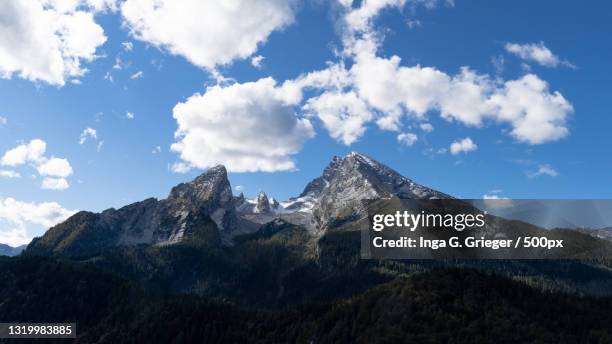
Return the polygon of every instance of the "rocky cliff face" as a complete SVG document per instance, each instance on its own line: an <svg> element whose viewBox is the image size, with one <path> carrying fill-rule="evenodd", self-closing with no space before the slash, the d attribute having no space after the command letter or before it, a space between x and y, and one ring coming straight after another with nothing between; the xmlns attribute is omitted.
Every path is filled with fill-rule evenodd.
<svg viewBox="0 0 612 344"><path fill-rule="evenodd" d="M239 222L235 210L231 187L227 177L227 171L222 165L211 168L191 182L180 184L173 188L168 198L160 202L159 207L160 222L156 234L155 241L169 244L179 242L189 229L186 225L188 216L194 214L207 215L215 222L221 233L228 234L239 226Z"/></svg>
<svg viewBox="0 0 612 344"><path fill-rule="evenodd" d="M64 222L48 230L43 237L34 239L27 249L29 253L48 254L86 255L111 247L119 246L150 245L166 245L176 243L192 235L196 235L199 228L190 224L197 222L204 217L210 218L215 224L221 237L231 237L233 230L239 231L242 227L236 213L226 170L223 166L215 166L189 183L180 184L174 187L166 199L160 200L152 198L117 209L109 209L99 214L88 212L79 212Z"/></svg>
<svg viewBox="0 0 612 344"><path fill-rule="evenodd" d="M167 245L177 243L197 233L203 218L210 218L217 227L218 235L228 244L234 235L256 231L261 225L280 218L287 222L299 225L316 234L324 232L334 221L356 219L364 215L362 200L396 197L405 198L445 198L450 196L420 185L366 156L358 153L352 153L344 157L334 157L321 176L310 182L299 196L280 203L261 192L256 199L246 199L242 194L234 198L225 167L221 166L211 168L191 182L180 184L173 188L166 199L160 200L152 198L117 209L109 209L99 214L81 212L49 230L43 237L32 240L27 252L44 254L65 253L80 255L116 246L151 245Z"/></svg>
<svg viewBox="0 0 612 344"><path fill-rule="evenodd" d="M448 198L450 196L423 186L416 183L388 167L360 153L353 152L344 157L334 157L331 162L325 169L323 175L308 184L298 199L305 200L312 204L310 211L312 215L309 227L316 231L321 231L326 229L332 221L343 219L355 219L365 215L362 205L363 200L389 198L395 196L400 198L421 199Z"/></svg>

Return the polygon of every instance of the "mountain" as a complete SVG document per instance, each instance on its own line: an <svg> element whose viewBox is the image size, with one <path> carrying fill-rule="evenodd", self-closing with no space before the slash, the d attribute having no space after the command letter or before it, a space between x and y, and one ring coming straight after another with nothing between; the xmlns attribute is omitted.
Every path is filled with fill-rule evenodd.
<svg viewBox="0 0 612 344"><path fill-rule="evenodd" d="M197 232L201 228L197 224L208 219L213 220L216 226L215 233L207 233L214 237L218 236L220 240L231 237L234 231L238 232L246 228L252 228L247 224L242 224L236 213L226 169L222 166L215 166L188 183L183 183L174 187L166 199L160 200L152 198L117 209L109 209L98 214L82 211L48 230L42 237L34 239L27 248L28 253L43 255L58 255L77 256L94 254L111 247L146 245L171 245L189 237L207 234Z"/></svg>
<svg viewBox="0 0 612 344"><path fill-rule="evenodd" d="M165 200L148 199L119 209L110 209L98 214L82 211L47 231L42 237L34 239L25 252L25 256L56 256L90 262L105 271L111 271L154 290L170 293L194 293L246 305L251 304L273 307L297 303L319 302L354 295L396 276L440 266L469 266L499 273L536 285L557 290L576 291L597 295L612 295L612 274L606 261L576 262L569 273L569 262L548 263L467 261L443 263L435 261L403 261L362 259L361 230L369 226L362 201L375 199L391 204L399 200L414 199L456 203L449 195L420 185L362 154L352 153L342 157L334 157L321 176L308 183L300 195L281 202L263 192L253 199L232 195L226 171L222 166L213 167L192 181L175 186ZM601 249L602 257L611 256L612 246L608 242L574 231L548 231L528 224L496 218L489 223L489 237L507 237L510 232L523 236L546 236L552 239L565 239L569 250L580 252L586 247ZM547 257L551 251L542 248L529 250L533 257Z"/></svg>
<svg viewBox="0 0 612 344"><path fill-rule="evenodd" d="M449 202L452 197L420 185L364 155L355 153L334 158L320 176L308 184L300 195L280 202L263 192L253 198L233 194L224 167L213 167L192 181L175 186L165 200L150 199L100 213L80 212L33 241L24 253L16 258L0 257L0 279L15 282L0 285L0 313L9 319L24 319L32 321L78 321L80 342L124 342L136 337L139 341L186 342L396 342L405 337L424 342L487 342L507 336L515 341L576 342L576 338L587 338L594 342L609 342L609 313L612 290L612 264L606 259L568 260L435 260L361 259L361 228L369 228L362 201L373 199L394 202L412 198ZM526 236L543 233L552 238L570 237L577 245L609 243L574 231L551 231L499 218L490 229L502 234L511 228Z"/></svg>
<svg viewBox="0 0 612 344"><path fill-rule="evenodd" d="M301 194L284 202L279 202L262 192L254 199L246 199L242 194L237 197L233 196L225 167L221 166L212 167L192 181L175 186L166 199L159 200L152 198L117 209L109 209L98 214L82 211L50 229L40 238L35 238L28 247L28 253L40 255L55 255L82 256L95 254L112 247L147 245L161 246L175 244L198 233L199 227L195 225L206 218L213 220L217 228L217 233L207 233L213 237L218 236L221 243L230 244L235 236L255 232L263 225L277 219L304 227L311 233L320 235L334 222L360 218L366 214L362 206L362 200L386 198L393 196L404 198L446 198L450 196L415 183L386 166L362 154L354 152L344 157L334 157L321 176L310 182Z"/></svg>
<svg viewBox="0 0 612 344"><path fill-rule="evenodd" d="M0 244L0 256L16 256L20 254L27 246L28 245L22 245L17 247L13 247L8 245L2 244Z"/></svg>
<svg viewBox="0 0 612 344"><path fill-rule="evenodd" d="M612 241L612 227L605 227L607 228L595 229L584 229L578 228L577 231L593 236L597 238Z"/></svg>
<svg viewBox="0 0 612 344"><path fill-rule="evenodd" d="M332 222L337 221L355 219L365 215L365 211L362 205L362 200L391 198L393 196L406 199L425 199L450 198L450 196L418 184L386 166L360 153L353 152L344 157L334 157L331 162L325 169L322 176L314 180L308 184L298 199L306 199L313 203L311 227L318 231L327 229Z"/></svg>

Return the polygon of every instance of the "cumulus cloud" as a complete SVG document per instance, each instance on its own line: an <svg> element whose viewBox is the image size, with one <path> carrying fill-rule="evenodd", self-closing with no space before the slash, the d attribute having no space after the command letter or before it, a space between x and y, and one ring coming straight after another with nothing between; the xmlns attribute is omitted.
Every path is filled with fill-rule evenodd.
<svg viewBox="0 0 612 344"><path fill-rule="evenodd" d="M564 65L568 67L575 68L575 66L568 61L563 60L553 53L550 49L545 46L543 42L538 43L530 43L526 44L510 43L505 43L505 50L510 53L524 60L537 63L542 66L549 67L557 67L560 65Z"/></svg>
<svg viewBox="0 0 612 344"><path fill-rule="evenodd" d="M43 189L60 191L65 190L69 188L69 184L65 178L59 178L45 177L42 182L41 184L41 188Z"/></svg>
<svg viewBox="0 0 612 344"><path fill-rule="evenodd" d="M62 190L67 189L69 185L66 178L73 174L73 170L68 160L63 158L49 157L45 157L46 149L46 142L39 139L32 139L29 143L25 143L7 151L0 160L0 165L14 167L26 164L30 164L31 166L35 167L39 175L45 177L41 185L42 189ZM20 176L16 171L1 171L0 176L16 178Z"/></svg>
<svg viewBox="0 0 612 344"><path fill-rule="evenodd" d="M133 112L128 112L130 111L126 112L126 117L128 120L132 120L136 117L135 116Z"/></svg>
<svg viewBox="0 0 612 344"><path fill-rule="evenodd" d="M373 120L381 129L399 132L406 120L423 120L433 112L438 112L443 119L473 127L482 127L487 121L511 126L510 134L518 141L534 145L558 140L568 135L567 120L574 108L559 92L550 90L547 83L534 74L528 74L518 79L505 81L464 67L454 76L432 67L422 66L403 66L399 56L379 57L378 51L382 38L372 25L373 20L383 9L391 7L401 8L407 2L396 0L364 1L356 9L352 1L341 1L346 11L344 16L345 32L343 39L344 49L341 61L331 64L328 68L306 74L295 82L302 87L322 91L321 99L337 99L341 95L350 95L351 103L360 106L307 106L311 113L319 117L331 134L344 131L344 121L351 122L350 127L355 129L347 143L356 141L365 131L365 124ZM425 125L422 129L426 131L432 127ZM360 119L359 125L355 125L356 119ZM345 65L344 59L352 62ZM307 101L314 103L317 98Z"/></svg>
<svg viewBox="0 0 612 344"><path fill-rule="evenodd" d="M342 93L338 92L326 92L319 96L309 99L307 103L304 107L304 111L315 113L328 131L331 137L347 145L354 143L359 137L363 135L366 129L365 124L370 121L373 117L366 104L353 92Z"/></svg>
<svg viewBox="0 0 612 344"><path fill-rule="evenodd" d="M197 66L213 69L218 65L230 64L234 59L250 57L257 49L259 44L265 42L271 33L293 23L295 0L261 0L257 1L247 0L224 1L210 0L127 0L120 6L125 23L134 37L177 55L181 55Z"/></svg>
<svg viewBox="0 0 612 344"><path fill-rule="evenodd" d="M34 236L41 233L35 233L27 227L34 226L41 226L46 229L65 220L77 211L66 209L57 203L53 202L33 203L35 202L23 202L10 198L0 198L0 243L3 243L15 246L28 243Z"/></svg>
<svg viewBox="0 0 612 344"><path fill-rule="evenodd" d="M89 139L96 140L98 139L97 132L97 130L93 128L88 127L84 129L79 138L79 144L82 145Z"/></svg>
<svg viewBox="0 0 612 344"><path fill-rule="evenodd" d="M380 58L369 52L363 52L356 58L356 62L345 74L343 88L350 87L356 89L356 93L373 114L383 114L376 116L376 122L382 129L398 131L405 117L423 119L429 112L438 110L443 119L460 122L468 126L482 126L484 121L488 119L500 123L509 123L512 128L511 134L519 141L531 144L539 144L560 139L566 136L569 132L566 126L567 117L573 112L573 106L558 92L550 92L547 83L533 74L528 74L517 80L513 80L498 84L486 75L479 75L465 67L458 75L452 76L433 68L420 66L408 67L400 66L400 57Z"/></svg>
<svg viewBox="0 0 612 344"><path fill-rule="evenodd" d="M473 151L477 149L477 145L471 140L472 139L468 137L463 139L455 141L450 145L450 150L451 154L456 155L462 153L467 153Z"/></svg>
<svg viewBox="0 0 612 344"><path fill-rule="evenodd" d="M559 173L551 166L547 164L542 164L544 165L540 165L536 171L528 172L527 171L527 176L530 178L536 178L542 176L546 176L555 177L559 175Z"/></svg>
<svg viewBox="0 0 612 344"><path fill-rule="evenodd" d="M38 173L42 176L48 176L65 178L73 174L73 170L70 164L67 159L55 158L51 158L40 164L37 168Z"/></svg>
<svg viewBox="0 0 612 344"><path fill-rule="evenodd" d="M27 163L38 163L42 162L46 148L46 144L43 140L37 139L32 139L29 143L20 145L14 148L9 150L4 154L0 160L0 164L4 166L16 166L21 165Z"/></svg>
<svg viewBox="0 0 612 344"><path fill-rule="evenodd" d="M114 1L86 1L32 0L28 1L14 0L5 0L0 2L0 15L3 19L2 24L2 35L0 35L0 77L10 78L14 75L33 81L41 81L54 85L63 86L68 78L83 76L88 70L82 66L82 62L89 62L97 58L96 49L107 41L103 29L94 20L94 14L98 11L108 9Z"/></svg>
<svg viewBox="0 0 612 344"><path fill-rule="evenodd" d="M173 115L179 125L175 134L177 141L171 146L172 150L180 154L182 161L174 165L173 170L177 172L185 172L189 167L206 168L222 163L232 172L263 171L269 172L295 169L295 164L291 156L300 150L304 142L314 136L314 130L309 120L295 115L294 108L301 100L301 93L289 83L279 85L271 78L264 78L255 82L237 83L225 86L220 85L208 87L203 94L195 94L182 103L177 104L173 110Z"/></svg>
<svg viewBox="0 0 612 344"><path fill-rule="evenodd" d="M304 142L314 135L310 120L319 120L333 139L350 146L364 135L369 123L375 123L379 128L396 132L401 136L401 129L411 125L407 121L422 123L421 129L426 132L433 130L433 126L424 122L435 112L447 121L474 127L482 127L486 124L493 123L511 127L506 131L519 142L535 145L558 140L568 135L567 120L574 108L558 91L551 91L547 83L536 75L529 73L516 80L504 80L463 67L457 74L449 74L433 67L417 65L406 67L398 56L381 57L378 51L384 38L372 23L381 11L387 8L402 8L410 2L403 0L387 0L365 1L339 0L341 7L342 48L338 53L338 61L329 63L326 68L304 74L279 86L270 78L255 82L227 84L227 80L219 81L220 85L208 88L204 94L197 94L174 108L174 116L178 121L177 141L171 148L180 154L181 160L172 167L174 171L186 171L193 167L205 168L217 163L226 164L233 171L268 171L293 169L295 165L290 156L300 150ZM211 45L198 45L186 52L164 40L160 45L178 54L198 56L197 51ZM463 140L456 143L455 152L468 152L477 148L473 142ZM215 59L209 57L194 63L209 68L232 60ZM154 17L174 7L162 1L158 9L147 9ZM270 144L271 137L262 133L273 132L278 128L285 128L286 133L274 135L274 139L288 144ZM424 0L409 3L416 5L433 6L439 2ZM247 54L231 56L251 57L254 48ZM307 116L301 119L294 112L300 111ZM404 144L410 142L409 136L402 136ZM227 147L220 144L221 140L228 143ZM311 98L302 99L305 93Z"/></svg>
<svg viewBox="0 0 612 344"><path fill-rule="evenodd" d="M407 146L412 146L418 139L417 135L413 133L402 133L397 136L398 143L399 142Z"/></svg>
<svg viewBox="0 0 612 344"><path fill-rule="evenodd" d="M511 134L519 141L531 144L539 144L560 139L568 135L569 131L566 125L567 116L573 112L573 106L558 92L549 92L547 83L531 73L519 79L505 82L504 87L491 96L489 101L495 108L496 120L511 122L513 127Z"/></svg>

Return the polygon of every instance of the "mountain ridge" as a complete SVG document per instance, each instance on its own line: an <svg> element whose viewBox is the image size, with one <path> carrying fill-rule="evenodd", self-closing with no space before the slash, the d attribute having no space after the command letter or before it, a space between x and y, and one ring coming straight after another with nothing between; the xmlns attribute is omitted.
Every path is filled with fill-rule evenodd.
<svg viewBox="0 0 612 344"><path fill-rule="evenodd" d="M9 245L0 243L0 256L8 256L10 257L19 255L27 246L28 245L22 245L14 247Z"/></svg>
<svg viewBox="0 0 612 344"><path fill-rule="evenodd" d="M418 184L386 166L361 153L352 152L343 157L334 157L320 176L307 184L300 195L280 203L262 191L256 199L247 199L242 194L234 197L225 166L213 166L191 181L179 184L172 188L166 199L149 198L117 209L111 208L99 213L82 211L48 230L42 237L34 239L27 248L28 253L81 255L87 253L88 249L97 252L109 247L147 245L166 245L178 243L190 236L196 228L187 226L191 218L209 217L216 225L223 242L230 245L236 235L252 233L265 224L277 219L305 227L311 233L317 235L323 234L334 220L347 214L356 217L363 216L365 212L362 206L362 200L395 196L406 198L450 198L445 194Z"/></svg>

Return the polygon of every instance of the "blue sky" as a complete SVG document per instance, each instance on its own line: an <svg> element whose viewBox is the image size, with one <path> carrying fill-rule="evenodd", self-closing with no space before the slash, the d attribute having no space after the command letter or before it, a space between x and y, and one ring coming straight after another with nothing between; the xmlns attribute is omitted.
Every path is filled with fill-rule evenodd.
<svg viewBox="0 0 612 344"><path fill-rule="evenodd" d="M227 8L210 1L185 1L186 11L179 11L169 2L157 9L151 0L44 0L28 2L11 0L0 6L0 18L20 18L24 20L0 20L0 25L8 34L0 40L0 152L2 159L0 182L0 241L15 244L28 240L75 210L99 211L151 197L163 198L176 183L190 180L216 162L229 166L231 183L252 197L262 190L281 200L299 194L307 182L319 175L331 158L357 149L420 183L458 197L479 198L483 195L516 198L611 198L612 162L609 156L612 117L609 108L612 51L608 42L612 27L608 18L612 5L605 2L553 1L406 1L400 0L356 1L267 1ZM44 153L26 156L35 138L47 144ZM45 23L51 13L64 26L49 29ZM87 128L95 130L96 137L87 136L81 145L81 136ZM66 38L72 31L82 33L81 39ZM470 98L475 90L481 92L479 100ZM7 153L25 144L9 158ZM256 67L255 56L263 57Z"/></svg>

